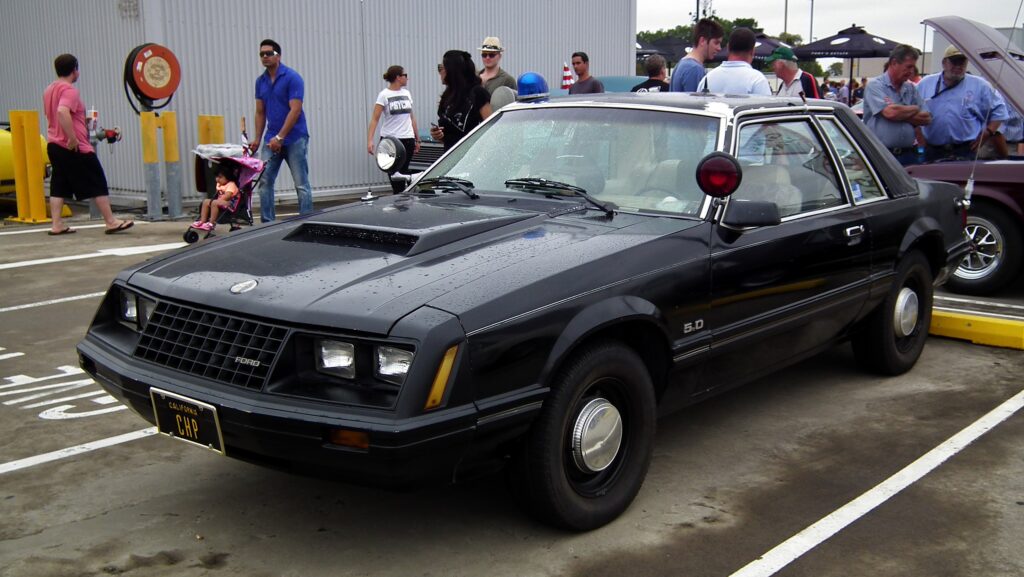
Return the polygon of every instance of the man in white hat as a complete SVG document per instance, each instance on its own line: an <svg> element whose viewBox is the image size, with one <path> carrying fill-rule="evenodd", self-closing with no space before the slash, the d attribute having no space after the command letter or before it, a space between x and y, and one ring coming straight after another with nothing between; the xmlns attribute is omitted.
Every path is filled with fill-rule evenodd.
<svg viewBox="0 0 1024 577"><path fill-rule="evenodd" d="M508 86L514 93L517 88L516 79L501 68L500 63L504 49L498 37L486 37L482 43L480 50L484 68L478 72L485 89L493 96L496 89L502 86Z"/></svg>

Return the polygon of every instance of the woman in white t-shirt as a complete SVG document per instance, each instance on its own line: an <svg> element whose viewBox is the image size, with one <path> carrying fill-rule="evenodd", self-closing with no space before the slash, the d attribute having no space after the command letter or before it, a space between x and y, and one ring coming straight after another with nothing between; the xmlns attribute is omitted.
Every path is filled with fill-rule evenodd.
<svg viewBox="0 0 1024 577"><path fill-rule="evenodd" d="M413 154L419 152L420 144L413 108L413 103L410 92L406 88L408 77L402 66L394 65L389 67L383 76L384 80L388 82L388 86L379 93L374 106L368 131L367 150L370 155L374 155L374 135L380 122L380 137L394 137L400 139L406 150L406 158L404 163L398 167L398 173L407 173L409 162ZM397 193L403 189L403 183L392 181L393 190Z"/></svg>

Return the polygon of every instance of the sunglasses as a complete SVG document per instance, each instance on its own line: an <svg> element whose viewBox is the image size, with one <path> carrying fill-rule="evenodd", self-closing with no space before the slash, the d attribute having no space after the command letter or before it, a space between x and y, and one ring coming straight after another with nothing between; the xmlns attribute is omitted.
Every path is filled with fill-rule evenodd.
<svg viewBox="0 0 1024 577"><path fill-rule="evenodd" d="M967 64L967 58L964 56L955 56L948 58L950 63L955 66L963 66Z"/></svg>
<svg viewBox="0 0 1024 577"><path fill-rule="evenodd" d="M438 74L439 73L443 71L444 71L444 66L443 64L438 64L437 67Z"/></svg>
<svg viewBox="0 0 1024 577"><path fill-rule="evenodd" d="M403 73L398 75L401 77L408 77L408 74L407 73Z"/></svg>
<svg viewBox="0 0 1024 577"><path fill-rule="evenodd" d="M481 56L483 59L495 58L500 55L497 53L482 53Z"/></svg>
<svg viewBox="0 0 1024 577"><path fill-rule="evenodd" d="M278 55L278 51L260 51L258 55L262 58L272 57Z"/></svg>

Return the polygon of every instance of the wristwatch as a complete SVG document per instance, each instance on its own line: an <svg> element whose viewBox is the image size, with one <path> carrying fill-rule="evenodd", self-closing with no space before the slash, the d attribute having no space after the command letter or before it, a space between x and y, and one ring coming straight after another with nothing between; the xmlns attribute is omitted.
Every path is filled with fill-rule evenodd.
<svg viewBox="0 0 1024 577"><path fill-rule="evenodd" d="M275 140L280 141L278 142L283 142L284 139L279 135L276 135L272 138Z"/></svg>

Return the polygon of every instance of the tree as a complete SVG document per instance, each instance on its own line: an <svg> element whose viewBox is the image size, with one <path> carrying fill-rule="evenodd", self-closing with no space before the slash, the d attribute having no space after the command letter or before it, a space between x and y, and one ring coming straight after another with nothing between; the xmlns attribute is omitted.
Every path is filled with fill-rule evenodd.
<svg viewBox="0 0 1024 577"><path fill-rule="evenodd" d="M775 37L782 42L791 46L798 46L802 45L802 37L798 34L786 33L784 32L779 34Z"/></svg>
<svg viewBox="0 0 1024 577"><path fill-rule="evenodd" d="M843 74L843 66L842 62L835 62L829 66L828 71L829 76L837 77L841 77Z"/></svg>
<svg viewBox="0 0 1024 577"><path fill-rule="evenodd" d="M637 34L637 38L642 41L652 43L658 40L670 37L678 38L682 38L688 41L691 37L693 28L692 25L680 25L668 30L660 29L654 32L648 31L642 31Z"/></svg>
<svg viewBox="0 0 1024 577"><path fill-rule="evenodd" d="M824 71L820 65L817 61L809 61L807 62L799 62L798 65L799 68L809 73L817 78L821 78L825 76Z"/></svg>

